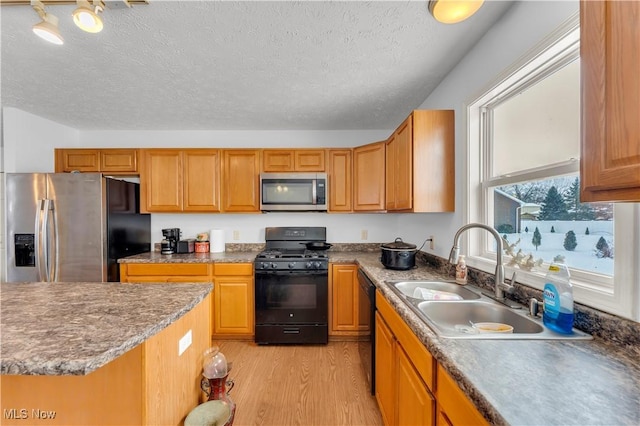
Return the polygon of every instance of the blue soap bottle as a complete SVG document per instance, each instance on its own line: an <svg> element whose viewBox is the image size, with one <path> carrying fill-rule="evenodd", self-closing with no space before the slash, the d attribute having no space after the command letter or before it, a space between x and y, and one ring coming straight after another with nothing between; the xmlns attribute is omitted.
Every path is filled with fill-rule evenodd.
<svg viewBox="0 0 640 426"><path fill-rule="evenodd" d="M570 280L570 274L562 256L556 256L546 275L543 296L544 304L543 323L549 328L559 333L567 334L571 334L574 321L574 306L572 286Z"/></svg>

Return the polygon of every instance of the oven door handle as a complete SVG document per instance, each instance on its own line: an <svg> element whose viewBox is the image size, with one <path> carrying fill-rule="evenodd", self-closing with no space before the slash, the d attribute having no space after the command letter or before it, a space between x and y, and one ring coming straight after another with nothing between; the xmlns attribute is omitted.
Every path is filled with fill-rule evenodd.
<svg viewBox="0 0 640 426"><path fill-rule="evenodd" d="M279 271L271 270L256 270L255 273L256 276L271 276L275 275L286 276L298 275L305 276L312 276L310 275L316 276L320 275L321 276L328 276L328 270L307 270L295 271L283 270Z"/></svg>

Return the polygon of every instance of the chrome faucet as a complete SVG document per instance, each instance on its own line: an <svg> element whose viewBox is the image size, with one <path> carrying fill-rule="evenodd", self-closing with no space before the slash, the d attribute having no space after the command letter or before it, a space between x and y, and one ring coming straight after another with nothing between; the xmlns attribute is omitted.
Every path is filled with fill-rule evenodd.
<svg viewBox="0 0 640 426"><path fill-rule="evenodd" d="M504 267L502 261L503 244L502 239L498 232L492 227L478 223L470 223L459 228L454 237L454 244L450 252L449 261L452 264L456 264L459 256L459 243L460 235L465 231L472 228L480 228L486 230L494 236L497 246L497 254L495 274L495 299L503 302L506 298L504 292L513 290L513 286L504 282ZM512 284L515 280L515 272L512 282Z"/></svg>

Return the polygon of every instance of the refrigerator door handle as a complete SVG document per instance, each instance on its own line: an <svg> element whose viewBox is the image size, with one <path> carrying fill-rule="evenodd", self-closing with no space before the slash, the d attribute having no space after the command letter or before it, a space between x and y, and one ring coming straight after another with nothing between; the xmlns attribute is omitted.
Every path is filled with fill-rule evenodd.
<svg viewBox="0 0 640 426"><path fill-rule="evenodd" d="M45 282L49 281L48 278L47 262L48 258L48 250L45 238L46 234L45 224L46 210L45 206L46 202L45 198L37 201L38 203L35 218L35 243L36 261L38 272L38 277L40 281Z"/></svg>
<svg viewBox="0 0 640 426"><path fill-rule="evenodd" d="M55 204L54 200L48 199L47 202L48 206L47 211L47 216L50 215L53 226L52 232L49 236L49 240L53 245L53 251L52 255L50 259L50 273L49 277L52 282L58 282L59 270L59 250L58 225L57 214L55 208Z"/></svg>

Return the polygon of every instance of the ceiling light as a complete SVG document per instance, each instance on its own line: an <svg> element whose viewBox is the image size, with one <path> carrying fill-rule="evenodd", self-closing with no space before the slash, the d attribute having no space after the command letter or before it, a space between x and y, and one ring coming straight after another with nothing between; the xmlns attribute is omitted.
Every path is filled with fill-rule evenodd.
<svg viewBox="0 0 640 426"><path fill-rule="evenodd" d="M93 8L87 0L77 0L78 8L75 9L72 15L74 23L81 29L87 32L94 33L100 32L103 28L103 23L101 17L97 14L103 11L102 1L98 0L93 1Z"/></svg>
<svg viewBox="0 0 640 426"><path fill-rule="evenodd" d="M484 0L430 0L428 6L430 12L437 21L444 23L451 24L460 22L472 16L483 4Z"/></svg>
<svg viewBox="0 0 640 426"><path fill-rule="evenodd" d="M38 0L31 0L31 5L38 14L42 20L42 21L34 25L32 29L35 34L47 41L61 46L64 42L58 28L58 18L55 16L46 12L44 8L44 4Z"/></svg>

